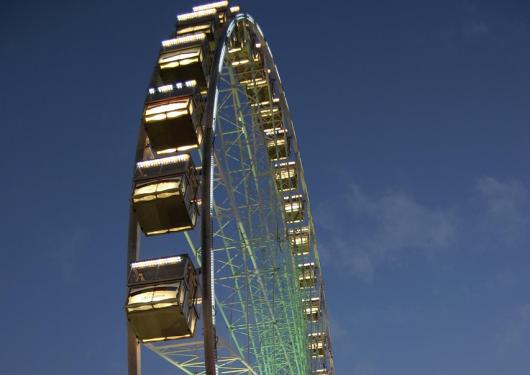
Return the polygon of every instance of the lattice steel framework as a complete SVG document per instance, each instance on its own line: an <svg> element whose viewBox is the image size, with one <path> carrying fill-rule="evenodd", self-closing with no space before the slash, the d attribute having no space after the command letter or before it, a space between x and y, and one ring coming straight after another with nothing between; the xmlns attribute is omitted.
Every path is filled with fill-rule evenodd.
<svg viewBox="0 0 530 375"><path fill-rule="evenodd" d="M200 305L208 291L212 291L212 323L216 337L215 368L220 374L334 374L333 361L323 283L311 210L297 141L283 87L270 50L261 30L251 16L239 13L239 7L230 7L226 1L194 8L194 13L179 16L175 37L185 37L196 30L179 20L202 19L201 12L214 15L208 48L211 56L204 56L210 67L205 78L207 88L200 92L203 109L200 124L204 136L201 148L192 151L202 179L202 199L197 200L203 228L202 237L199 226L170 236L183 237L199 267L209 246L204 239L204 219L211 220L211 267L201 271L212 275L212 285L203 285L203 294L195 302ZM207 348L199 337L141 344L129 325L129 375L140 374L140 349L143 345L171 363L183 374L211 374L205 368ZM140 258L139 240L142 236L136 213L131 203L129 234L128 266ZM155 160L163 156L152 149L149 138L141 126L135 161ZM167 90L167 83L160 79L157 66L153 75L151 92ZM203 332L207 333L209 325L200 319ZM211 159L205 160L210 151Z"/></svg>

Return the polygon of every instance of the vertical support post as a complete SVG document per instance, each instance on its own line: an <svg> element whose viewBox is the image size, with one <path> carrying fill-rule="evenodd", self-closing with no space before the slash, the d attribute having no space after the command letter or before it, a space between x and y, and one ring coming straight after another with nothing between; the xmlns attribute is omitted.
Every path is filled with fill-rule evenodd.
<svg viewBox="0 0 530 375"><path fill-rule="evenodd" d="M211 188L212 190L213 148L213 137L212 118L211 114L206 116L205 135L203 143L202 191L201 230L201 259L202 271L201 275L202 285L202 301L205 363L206 375L216 375L216 336L215 327L213 321L213 284L212 276L213 272L212 261L212 223L211 219L212 211Z"/></svg>
<svg viewBox="0 0 530 375"><path fill-rule="evenodd" d="M135 335L127 321L128 341L128 375L141 375L141 361L140 346Z"/></svg>
<svg viewBox="0 0 530 375"><path fill-rule="evenodd" d="M131 201L130 205L128 233L128 240L126 272L126 285L128 284L128 280L131 264L139 259L140 255L140 230L134 210ZM127 327L127 344L128 366L128 375L141 375L141 347L127 319L126 323ZM144 126L141 124L139 131L138 139L136 147L135 158L135 164L133 170L133 181L135 176L136 166L136 162L143 159L144 149L146 140L146 136Z"/></svg>
<svg viewBox="0 0 530 375"><path fill-rule="evenodd" d="M128 365L128 375L141 375L141 358L140 345L127 319L126 323L127 325L127 343ZM129 232L128 247L127 260L126 277L128 282L128 277L131 263L138 260L139 256L139 248L138 244L139 240L139 231L135 213L134 212L131 204L129 219Z"/></svg>

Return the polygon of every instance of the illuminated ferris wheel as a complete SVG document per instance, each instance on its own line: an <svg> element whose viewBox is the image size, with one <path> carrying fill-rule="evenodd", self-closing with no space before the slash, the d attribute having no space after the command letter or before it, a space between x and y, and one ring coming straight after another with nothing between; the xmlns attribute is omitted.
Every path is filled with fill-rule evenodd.
<svg viewBox="0 0 530 375"><path fill-rule="evenodd" d="M192 12L177 16L176 30L169 39L163 41L145 101L135 158L130 210L126 309L128 333L128 357L129 375L140 375L142 346L153 351L176 367L177 373L190 374L322 375L334 374L333 361L323 283L312 216L297 142L282 84L268 44L254 19L226 1L194 7ZM140 253L140 238L146 248Z"/></svg>

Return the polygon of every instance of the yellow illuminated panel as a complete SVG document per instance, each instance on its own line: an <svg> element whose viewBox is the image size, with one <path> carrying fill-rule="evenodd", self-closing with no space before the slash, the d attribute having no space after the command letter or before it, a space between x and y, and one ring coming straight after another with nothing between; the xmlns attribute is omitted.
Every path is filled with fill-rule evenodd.
<svg viewBox="0 0 530 375"><path fill-rule="evenodd" d="M177 290L152 290L143 293L139 293L129 297L128 301L128 305L141 304L151 304L160 301L173 299L177 299Z"/></svg>
<svg viewBox="0 0 530 375"><path fill-rule="evenodd" d="M277 146L282 146L286 144L286 140L282 138L280 139L275 140L267 142L267 147L269 148Z"/></svg>
<svg viewBox="0 0 530 375"><path fill-rule="evenodd" d="M206 39L206 34L202 32L198 32L200 33L195 33L188 35L181 36L167 40L162 41L162 46L165 48L177 46L202 41Z"/></svg>
<svg viewBox="0 0 530 375"><path fill-rule="evenodd" d="M171 196L176 196L180 195L179 185L180 187L180 181L176 181L174 182L164 182L156 183L145 186L140 187L135 189L133 195L133 202L144 202L151 201L156 199L160 199L167 198Z"/></svg>
<svg viewBox="0 0 530 375"><path fill-rule="evenodd" d="M275 107L271 108L261 109L260 111L260 115L263 116L269 116L273 114L278 112L279 110L279 108Z"/></svg>
<svg viewBox="0 0 530 375"><path fill-rule="evenodd" d="M211 24L207 23L207 24L196 25L187 27L181 28L177 30L177 35L200 32L204 32L206 33L210 31Z"/></svg>
<svg viewBox="0 0 530 375"><path fill-rule="evenodd" d="M162 265L175 264L182 262L183 257L177 256L175 257L171 257L158 259L135 262L131 264L131 268L135 269L136 268L141 268L154 267Z"/></svg>
<svg viewBox="0 0 530 375"><path fill-rule="evenodd" d="M241 65L248 64L250 60L246 59L241 60L232 62L232 66L237 66Z"/></svg>
<svg viewBox="0 0 530 375"><path fill-rule="evenodd" d="M145 122L161 121L175 118L180 117L186 115L191 115L193 111L193 104L189 97L181 99L175 100L161 104L151 105L150 104L147 108L144 115Z"/></svg>
<svg viewBox="0 0 530 375"><path fill-rule="evenodd" d="M278 169L275 172L275 179L278 180L282 180L296 177L296 167L295 162L289 162L287 163L280 163L280 164L274 166Z"/></svg>
<svg viewBox="0 0 530 375"><path fill-rule="evenodd" d="M298 265L299 271L300 271L299 280L304 280L311 279L315 278L315 267L314 263L310 262L312 263L307 263Z"/></svg>
<svg viewBox="0 0 530 375"><path fill-rule="evenodd" d="M150 88L149 90L149 94L155 94L156 92L161 93L167 93L175 90L179 90L183 88L184 87L190 88L195 87L197 83L196 80L187 80L189 81L174 83L176 84L171 84L160 86L156 88Z"/></svg>
<svg viewBox="0 0 530 375"><path fill-rule="evenodd" d="M285 206L285 210L288 212L295 212L300 211L301 207L301 204L298 202L292 202L290 203L286 203Z"/></svg>
<svg viewBox="0 0 530 375"><path fill-rule="evenodd" d="M161 55L158 61L159 65L161 69L167 69L174 68L180 66L184 66L199 62L202 60L202 51L200 47L193 48L177 51L172 52L168 52Z"/></svg>
<svg viewBox="0 0 530 375"><path fill-rule="evenodd" d="M158 151L157 152L158 155L169 154L177 152L177 148L170 148L166 149Z"/></svg>
<svg viewBox="0 0 530 375"><path fill-rule="evenodd" d="M137 163L137 167L140 168L148 168L165 165L174 164L186 161L190 159L190 155L186 154L182 154L184 155L180 155L162 158L158 159L148 160L142 161Z"/></svg>
<svg viewBox="0 0 530 375"><path fill-rule="evenodd" d="M320 299L318 298L312 298L309 300L303 300L304 306L305 304L304 312L306 315L318 317L318 314L320 310Z"/></svg>
<svg viewBox="0 0 530 375"><path fill-rule="evenodd" d="M258 103L255 103L251 104L252 107L269 105L270 103L270 101L268 100L264 101ZM279 98L273 98L273 103L277 103L279 102Z"/></svg>
<svg viewBox="0 0 530 375"><path fill-rule="evenodd" d="M249 87L263 86L268 84L268 83L265 79L261 78L256 78L255 80L251 79L247 80L244 80L240 81L241 84L246 86Z"/></svg>
<svg viewBox="0 0 530 375"><path fill-rule="evenodd" d="M295 237L291 238L291 244L296 246L300 246L308 244L309 240L307 236L299 235L297 236L293 236Z"/></svg>
<svg viewBox="0 0 530 375"><path fill-rule="evenodd" d="M194 12L198 12L208 10L208 9L225 8L228 6L228 1L218 1L220 2L216 2L202 5L198 6L195 6L192 8Z"/></svg>
<svg viewBox="0 0 530 375"><path fill-rule="evenodd" d="M311 350L313 358L314 357L319 357L324 356L325 340L325 334L320 332L321 333L313 333L308 335L309 337L310 343L308 348Z"/></svg>
<svg viewBox="0 0 530 375"><path fill-rule="evenodd" d="M206 9L183 14L179 15L177 15L177 20L180 21L185 21L189 20L196 19L208 16L212 16L216 14L217 10L214 8L210 9Z"/></svg>

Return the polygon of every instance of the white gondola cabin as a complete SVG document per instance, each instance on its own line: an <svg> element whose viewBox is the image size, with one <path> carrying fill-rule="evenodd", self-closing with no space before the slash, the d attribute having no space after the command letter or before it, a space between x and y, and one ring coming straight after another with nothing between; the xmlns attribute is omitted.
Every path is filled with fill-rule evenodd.
<svg viewBox="0 0 530 375"><path fill-rule="evenodd" d="M178 22L176 35L177 37L201 32L206 34L208 40L211 42L215 41L216 32L220 27L221 20L219 17L220 14L223 20L224 20L222 13L218 12L218 10L214 8L204 9L184 14L177 15L177 22Z"/></svg>
<svg viewBox="0 0 530 375"><path fill-rule="evenodd" d="M252 47L246 44L242 44L239 46L233 47L229 49L229 57L236 76L242 85L244 85L248 92L252 88L259 88L264 85L261 82L267 81L267 75L265 72L263 65L263 59L261 51L252 50ZM258 81L257 85L251 81Z"/></svg>
<svg viewBox="0 0 530 375"><path fill-rule="evenodd" d="M197 318L197 313L195 309L195 303L198 281L196 272L191 261L187 255L182 255L173 257L162 258L136 262L131 264L128 282L128 296L126 304L127 318L139 341L144 342L149 342L169 340L190 337L194 336Z"/></svg>
<svg viewBox="0 0 530 375"><path fill-rule="evenodd" d="M321 306L320 303L320 298L318 297L314 297L309 299L305 299L301 302L303 303L304 314L307 320L314 322L318 321L320 317Z"/></svg>
<svg viewBox="0 0 530 375"><path fill-rule="evenodd" d="M298 267L299 274L298 275L299 284L300 288L312 288L316 287L316 265L312 262L308 262L310 263L299 264Z"/></svg>
<svg viewBox="0 0 530 375"><path fill-rule="evenodd" d="M158 62L158 66L161 80L165 84L170 84L176 82L183 82L193 80L197 81L197 87L201 90L207 87L207 82L209 71L211 56L207 35L203 32L200 32L176 37L162 42L162 50Z"/></svg>
<svg viewBox="0 0 530 375"><path fill-rule="evenodd" d="M159 154L164 154L196 148L201 144L203 134L201 125L200 124L203 107L195 87L196 81L188 81L183 83L172 84L150 89L146 102L143 117L144 128L148 136L151 148Z"/></svg>
<svg viewBox="0 0 530 375"><path fill-rule="evenodd" d="M308 335L309 341L309 349L312 357L315 358L324 357L327 344L327 335L321 331L316 333L312 333Z"/></svg>
<svg viewBox="0 0 530 375"><path fill-rule="evenodd" d="M265 101L270 100L271 93L270 90L268 77L264 74L258 74L254 76L254 77L240 81L244 86L247 94L251 103L257 103ZM260 111L259 116L261 117L263 116L263 112Z"/></svg>
<svg viewBox="0 0 530 375"><path fill-rule="evenodd" d="M298 186L298 182L297 167L295 161L286 162L278 163L274 165L274 175L276 186L279 191L286 191L295 190Z"/></svg>
<svg viewBox="0 0 530 375"><path fill-rule="evenodd" d="M197 215L196 198L198 183L195 167L189 153L175 156L138 162L136 168L134 186L132 198L133 206L138 222L144 234L148 236L180 231L194 228Z"/></svg>
<svg viewBox="0 0 530 375"><path fill-rule="evenodd" d="M194 14L208 12L216 11L216 15L220 23L224 24L230 16L232 16L240 11L240 6L229 6L229 1L219 1L215 2L206 4L193 7L193 13L178 16L179 22L179 27L181 24L181 18L184 16L193 17Z"/></svg>
<svg viewBox="0 0 530 375"><path fill-rule="evenodd" d="M279 105L276 103L271 106L266 106L260 109L258 114L261 125L266 134L275 131L283 130L284 126L283 125L283 117L282 112Z"/></svg>
<svg viewBox="0 0 530 375"><path fill-rule="evenodd" d="M270 160L273 161L285 159L289 156L290 152L290 146L288 134L286 129L281 129L277 130L266 131L265 133L267 145L267 149Z"/></svg>
<svg viewBox="0 0 530 375"><path fill-rule="evenodd" d="M288 237L290 244L293 255L305 255L309 254L310 246L310 230L308 226L303 227L288 229Z"/></svg>
<svg viewBox="0 0 530 375"><path fill-rule="evenodd" d="M229 41L228 48L228 57L239 81L244 85L244 81L259 77L265 78L264 65L264 60L261 48L261 43L257 42L253 36L249 34L247 38L245 34L247 32L245 27L238 27L232 35Z"/></svg>
<svg viewBox="0 0 530 375"><path fill-rule="evenodd" d="M304 210L305 212L305 201L302 195L298 194L299 195L290 195L283 198L283 202L284 208L285 219L288 224L300 222L304 220L305 215Z"/></svg>

